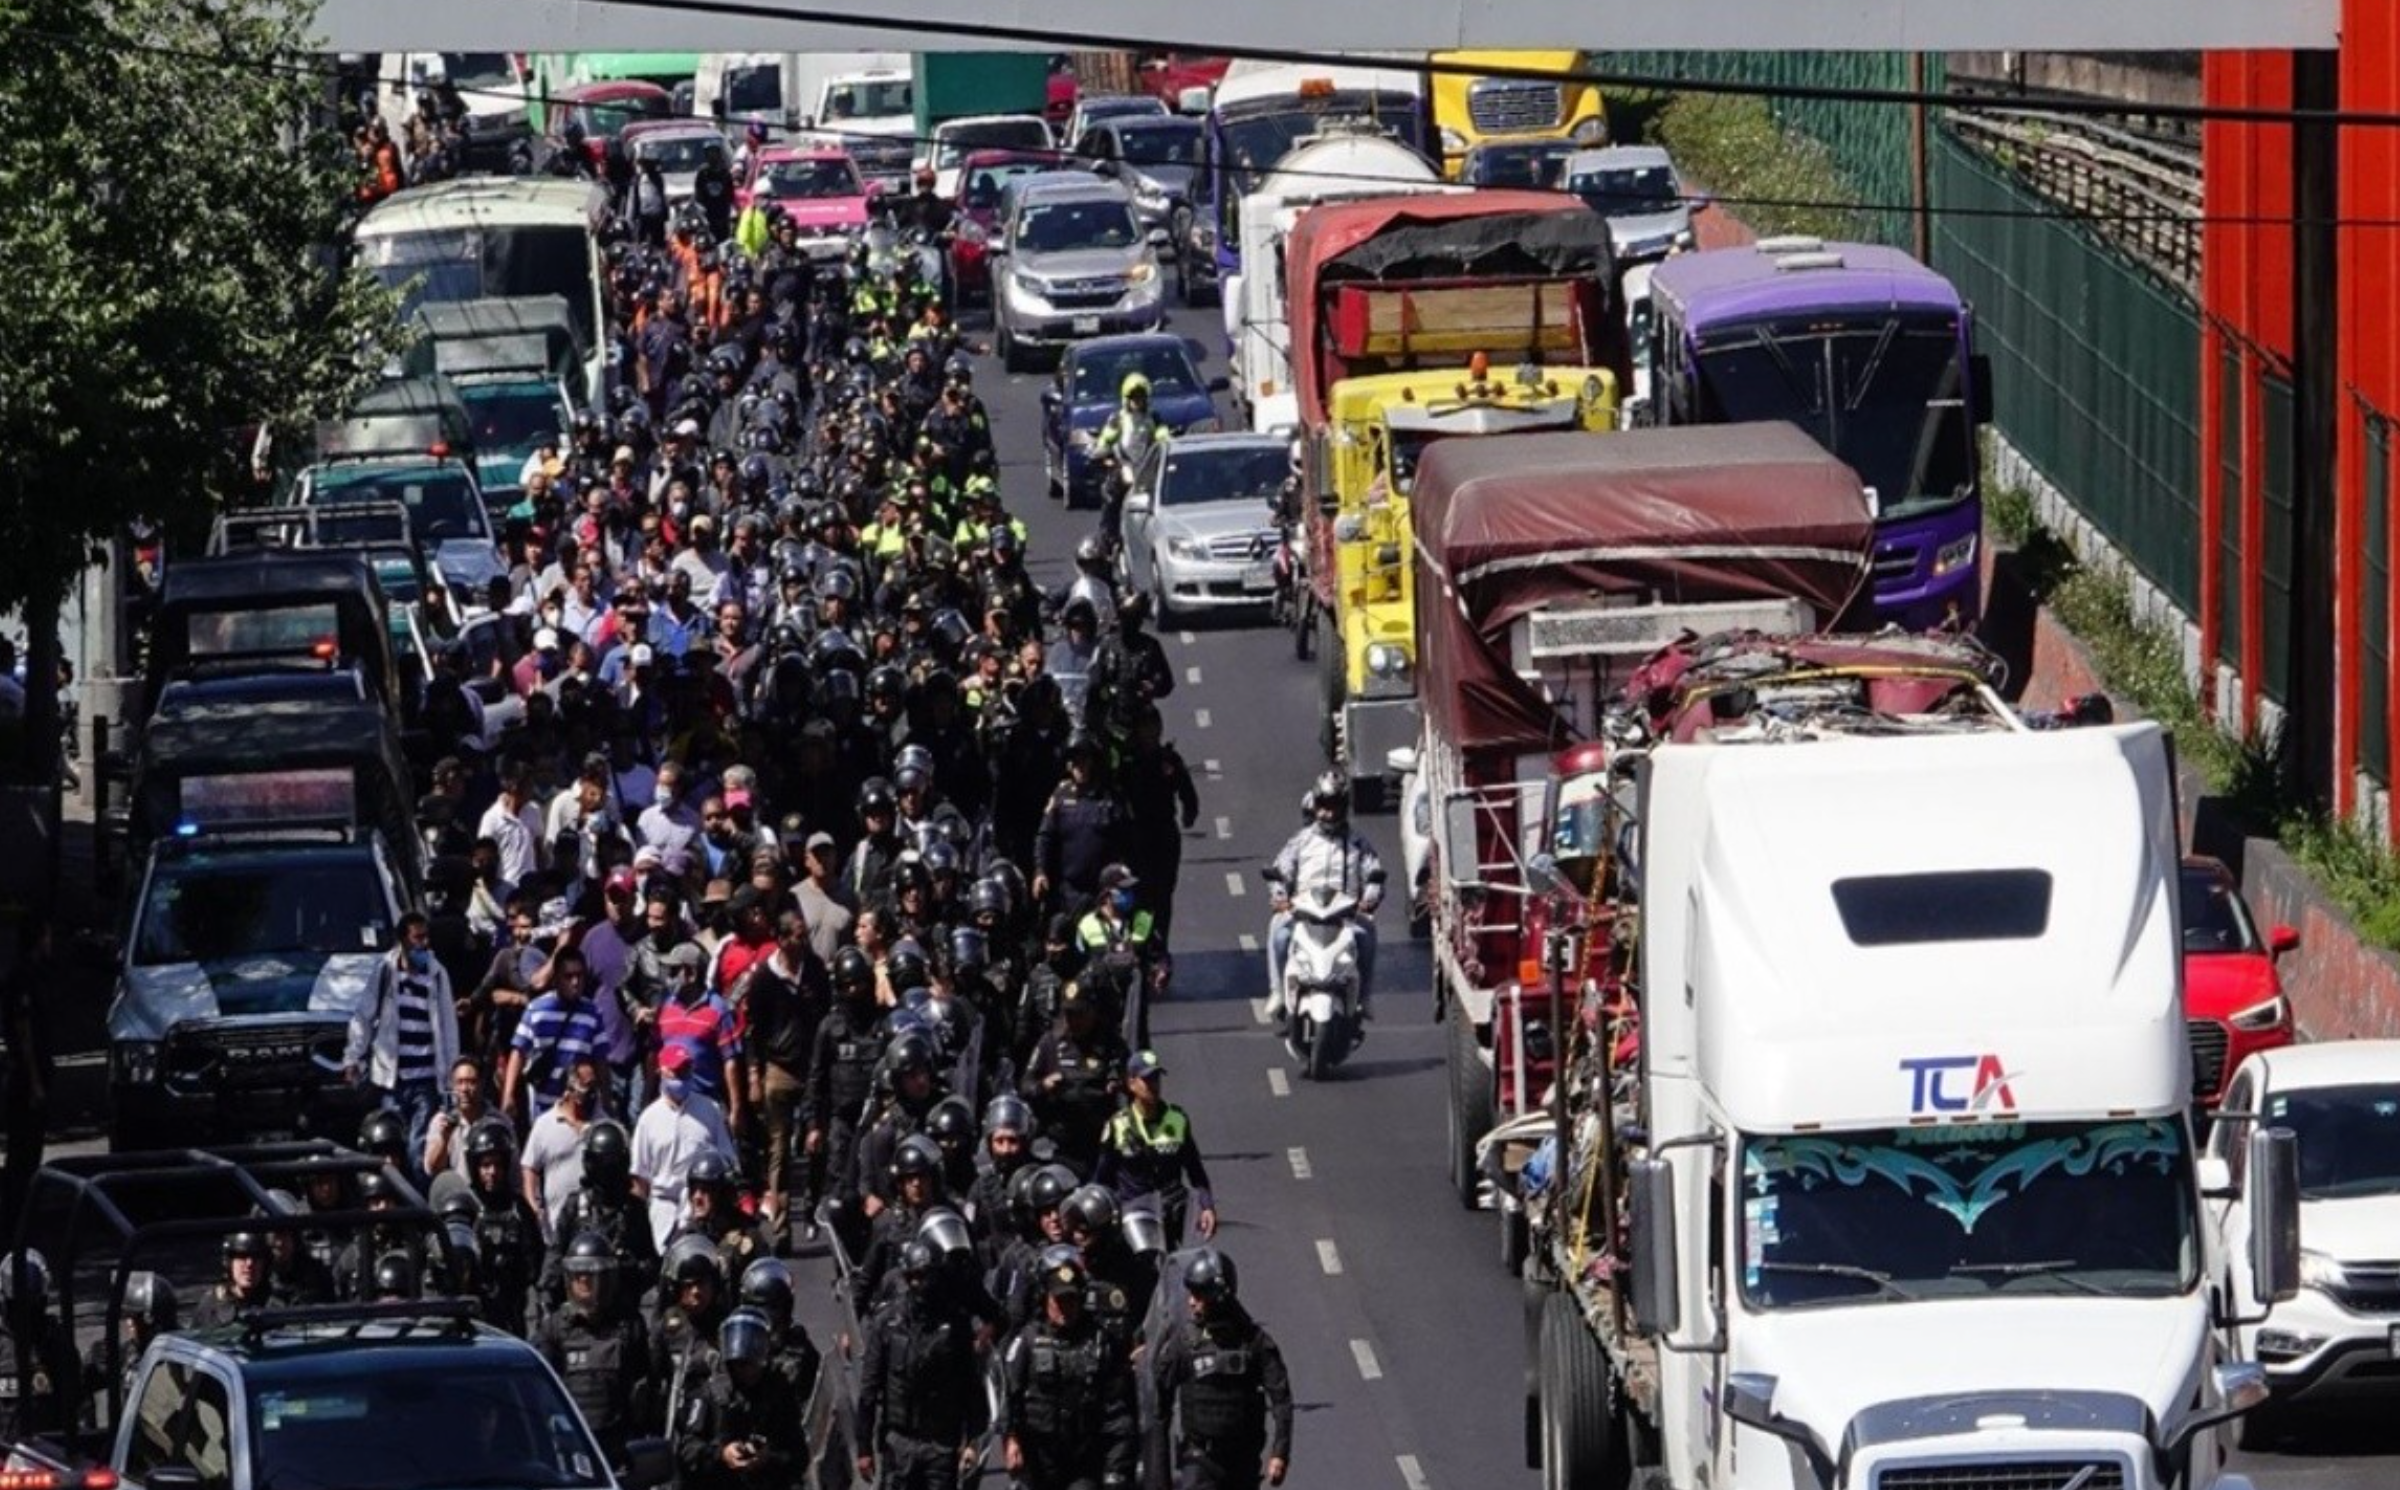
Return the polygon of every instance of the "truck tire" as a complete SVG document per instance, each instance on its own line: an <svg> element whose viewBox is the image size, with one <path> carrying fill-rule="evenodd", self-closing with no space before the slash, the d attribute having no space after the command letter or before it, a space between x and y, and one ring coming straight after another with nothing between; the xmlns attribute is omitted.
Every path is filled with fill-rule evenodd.
<svg viewBox="0 0 2400 1490"><path fill-rule="evenodd" d="M1448 1010L1448 1059L1450 1090L1448 1121L1448 1161L1451 1183L1463 1209L1478 1208L1482 1181L1476 1165L1476 1144L1495 1124L1491 1076L1479 1055L1473 1025L1459 1008Z"/></svg>
<svg viewBox="0 0 2400 1490"><path fill-rule="evenodd" d="M1432 920L1430 874L1420 874L1412 892L1408 905L1407 929L1411 940L1424 941L1430 940ZM1403 793L1402 807L1406 807L1406 799Z"/></svg>
<svg viewBox="0 0 2400 1490"><path fill-rule="evenodd" d="M1525 1467L1538 1472L1542 1466L1540 1340L1541 1323L1552 1288L1537 1285L1529 1279L1522 1284L1521 1297L1522 1348L1521 1353L1522 1443Z"/></svg>
<svg viewBox="0 0 2400 1490"><path fill-rule="evenodd" d="M1506 1273L1513 1277L1522 1277L1529 1248L1529 1221L1523 1209L1504 1207L1497 1212L1500 1234L1501 1265Z"/></svg>
<svg viewBox="0 0 2400 1490"><path fill-rule="evenodd" d="M1316 612L1319 688L1323 717L1320 741L1327 764L1339 764L1341 749L1341 721L1346 693L1346 665L1339 631L1331 613L1320 610Z"/></svg>
<svg viewBox="0 0 2400 1490"><path fill-rule="evenodd" d="M1305 662L1311 660L1314 654L1315 612L1312 597L1303 586L1293 604L1290 620L1293 636L1293 651L1295 659Z"/></svg>
<svg viewBox="0 0 2400 1490"><path fill-rule="evenodd" d="M1617 1389L1612 1370L1578 1310L1565 1294L1553 1292L1544 1306L1540 1339L1542 1470L1543 1490L1628 1490L1629 1476L1619 1432Z"/></svg>

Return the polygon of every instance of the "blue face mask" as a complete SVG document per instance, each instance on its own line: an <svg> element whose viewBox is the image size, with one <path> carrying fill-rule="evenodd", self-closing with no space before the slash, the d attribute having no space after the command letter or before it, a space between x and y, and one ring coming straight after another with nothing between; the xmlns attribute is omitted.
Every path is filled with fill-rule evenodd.
<svg viewBox="0 0 2400 1490"><path fill-rule="evenodd" d="M678 1077L662 1077L660 1083L661 1094L671 1102L679 1104L685 1100L689 1090L688 1078Z"/></svg>
<svg viewBox="0 0 2400 1490"><path fill-rule="evenodd" d="M1133 912L1135 904L1135 895L1129 891L1115 891L1111 897L1113 907L1119 916L1130 916Z"/></svg>
<svg viewBox="0 0 2400 1490"><path fill-rule="evenodd" d="M408 952L408 963L413 972L424 973L430 971L433 960L430 951L426 949L411 948Z"/></svg>

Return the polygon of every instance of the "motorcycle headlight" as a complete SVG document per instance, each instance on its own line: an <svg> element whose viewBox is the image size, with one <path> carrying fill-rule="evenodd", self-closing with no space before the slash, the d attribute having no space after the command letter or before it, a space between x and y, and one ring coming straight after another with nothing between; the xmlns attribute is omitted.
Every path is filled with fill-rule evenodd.
<svg viewBox="0 0 2400 1490"><path fill-rule="evenodd" d="M1935 553L1932 573L1938 577L1967 567L1975 562L1978 549L1978 535L1970 533L1940 546Z"/></svg>
<svg viewBox="0 0 2400 1490"><path fill-rule="evenodd" d="M2279 995L2233 1014L2227 1021L2233 1028L2248 1032L2271 1030L2279 1027L2289 1021L2289 1005L2283 996Z"/></svg>
<svg viewBox="0 0 2400 1490"><path fill-rule="evenodd" d="M1409 677L1413 667L1413 661L1407 648L1399 643L1380 642L1372 644L1366 649L1364 661L1369 674L1379 679L1395 681Z"/></svg>
<svg viewBox="0 0 2400 1490"><path fill-rule="evenodd" d="M155 1042L121 1042L112 1045L110 1054L113 1077L117 1085L148 1086L158 1083L160 1046Z"/></svg>

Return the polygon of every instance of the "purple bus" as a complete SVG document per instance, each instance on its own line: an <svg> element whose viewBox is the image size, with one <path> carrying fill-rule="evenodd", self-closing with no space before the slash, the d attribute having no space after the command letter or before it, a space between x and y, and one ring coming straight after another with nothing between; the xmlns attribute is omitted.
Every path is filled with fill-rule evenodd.
<svg viewBox="0 0 2400 1490"><path fill-rule="evenodd" d="M1786 238L1671 257L1657 266L1650 282L1651 422L1670 426L1784 419L1798 425L1856 470L1877 504L1873 596L1877 619L1916 629L1979 617L1981 516L1977 430L1990 415L1988 362L1974 351L1972 312L1949 281L1899 250L1867 244Z"/></svg>

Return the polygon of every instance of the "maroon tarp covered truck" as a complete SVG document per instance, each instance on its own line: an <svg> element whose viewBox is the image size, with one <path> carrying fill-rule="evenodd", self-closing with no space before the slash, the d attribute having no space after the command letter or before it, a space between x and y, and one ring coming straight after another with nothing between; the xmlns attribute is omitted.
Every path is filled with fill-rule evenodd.
<svg viewBox="0 0 2400 1490"><path fill-rule="evenodd" d="M1832 626L1852 610L1870 569L1874 520L1856 473L1788 423L1623 431L1503 435L1434 444L1420 466L1412 506L1421 741L1405 777L1409 867L1433 937L1436 999L1451 1029L1450 1172L1465 1204L1480 1201L1474 1146L1497 1118L1538 1103L1509 1006L1541 950L1526 939L1527 863L1540 846L1543 787L1564 759L1596 741L1603 703L1651 653L1685 635L1741 630L1800 637Z"/></svg>

